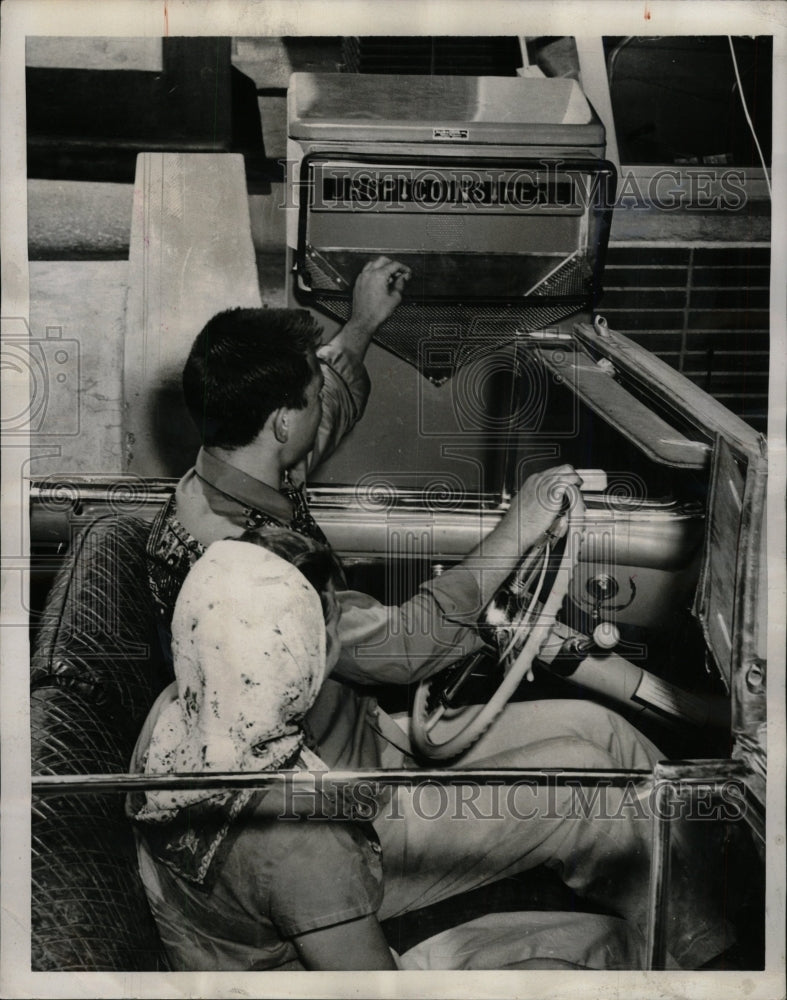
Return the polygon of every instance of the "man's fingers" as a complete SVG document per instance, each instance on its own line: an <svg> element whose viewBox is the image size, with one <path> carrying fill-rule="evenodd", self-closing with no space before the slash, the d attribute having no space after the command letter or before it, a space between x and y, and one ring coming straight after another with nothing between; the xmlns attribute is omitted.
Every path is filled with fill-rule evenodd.
<svg viewBox="0 0 787 1000"><path fill-rule="evenodd" d="M580 478L572 465L568 464L565 464L549 469L546 474L562 477L573 477Z"/></svg>
<svg viewBox="0 0 787 1000"><path fill-rule="evenodd" d="M411 272L407 269L403 269L402 271L396 272L388 279L389 284L389 288L401 294L404 292L407 283L411 277Z"/></svg>
<svg viewBox="0 0 787 1000"><path fill-rule="evenodd" d="M361 272L365 277L359 284L357 290L363 294L376 294L381 290L396 307L401 299L412 273L410 268L399 262L385 256L381 256L367 262Z"/></svg>
<svg viewBox="0 0 787 1000"><path fill-rule="evenodd" d="M367 271L376 270L393 263L392 259L382 255L374 259L367 262L363 267L363 271Z"/></svg>
<svg viewBox="0 0 787 1000"><path fill-rule="evenodd" d="M380 257L373 264L372 269L378 272L382 278L386 279L390 282L394 279L405 278L405 280L409 279L411 272L409 268L401 263L386 257Z"/></svg>
<svg viewBox="0 0 787 1000"><path fill-rule="evenodd" d="M567 500L572 504L582 484L582 479L571 465L563 465L546 470L534 478L533 485L536 504L546 512L559 512Z"/></svg>
<svg viewBox="0 0 787 1000"><path fill-rule="evenodd" d="M554 483L558 486L570 486L581 487L583 480L572 466L567 464L549 470L547 474Z"/></svg>
<svg viewBox="0 0 787 1000"><path fill-rule="evenodd" d="M353 290L353 309L352 318L356 326L372 331L376 330L400 306L406 283L412 274L410 268L381 254L373 260L369 260L358 275Z"/></svg>

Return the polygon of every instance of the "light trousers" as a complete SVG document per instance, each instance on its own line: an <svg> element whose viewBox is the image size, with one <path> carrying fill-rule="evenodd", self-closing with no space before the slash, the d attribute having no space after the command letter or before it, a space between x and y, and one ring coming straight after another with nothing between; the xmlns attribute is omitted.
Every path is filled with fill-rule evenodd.
<svg viewBox="0 0 787 1000"><path fill-rule="evenodd" d="M381 921L541 865L552 868L573 891L626 919L644 957L651 856L650 779L633 777L624 787L562 787L553 779L543 786L524 780L503 786L446 786L434 784L397 788L374 822L383 850L386 895L378 915ZM452 767L546 769L650 770L663 754L621 716L591 702L575 700L546 700L509 704L492 728ZM673 839L673 871L668 948L671 956L682 968L696 968L732 944L730 931L720 918L701 878L701 842L682 829ZM401 767L409 764L401 750L389 745L382 754L382 767Z"/></svg>

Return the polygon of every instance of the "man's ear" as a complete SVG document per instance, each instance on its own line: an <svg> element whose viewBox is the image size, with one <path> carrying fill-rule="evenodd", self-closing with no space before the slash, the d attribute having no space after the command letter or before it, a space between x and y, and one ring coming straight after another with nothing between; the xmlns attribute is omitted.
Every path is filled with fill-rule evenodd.
<svg viewBox="0 0 787 1000"><path fill-rule="evenodd" d="M273 430L276 440L281 444L285 444L288 439L288 411L286 407L282 407L273 412L272 419Z"/></svg>

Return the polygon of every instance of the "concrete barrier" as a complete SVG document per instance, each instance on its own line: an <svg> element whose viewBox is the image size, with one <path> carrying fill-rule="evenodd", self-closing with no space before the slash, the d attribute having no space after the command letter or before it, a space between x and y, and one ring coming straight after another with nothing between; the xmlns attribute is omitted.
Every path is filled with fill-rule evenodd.
<svg viewBox="0 0 787 1000"><path fill-rule="evenodd" d="M124 471L146 476L178 477L190 464L199 445L196 432L182 400L180 382L182 367L193 340L207 320L221 310L236 306L252 307L261 305L254 249L252 243L243 158L235 154L146 153L138 156L130 247L124 366Z"/></svg>

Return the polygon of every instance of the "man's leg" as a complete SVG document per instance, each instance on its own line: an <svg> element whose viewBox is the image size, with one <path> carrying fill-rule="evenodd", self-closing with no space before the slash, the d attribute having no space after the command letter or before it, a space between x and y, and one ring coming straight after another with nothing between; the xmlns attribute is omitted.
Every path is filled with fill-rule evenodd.
<svg viewBox="0 0 787 1000"><path fill-rule="evenodd" d="M504 787L430 786L399 790L375 823L382 842L387 891L380 914L382 920L543 864L553 868L570 888L623 916L644 935L650 868L649 786L635 782L622 789L576 789L515 783ZM655 746L618 715L586 701L536 701L509 705L494 727L467 753L456 767L503 767L563 769L648 770L661 755ZM730 941L706 929L697 935L696 922L705 899L698 894L683 905L686 927L678 919L672 933L673 954L682 964L697 965L721 951Z"/></svg>

